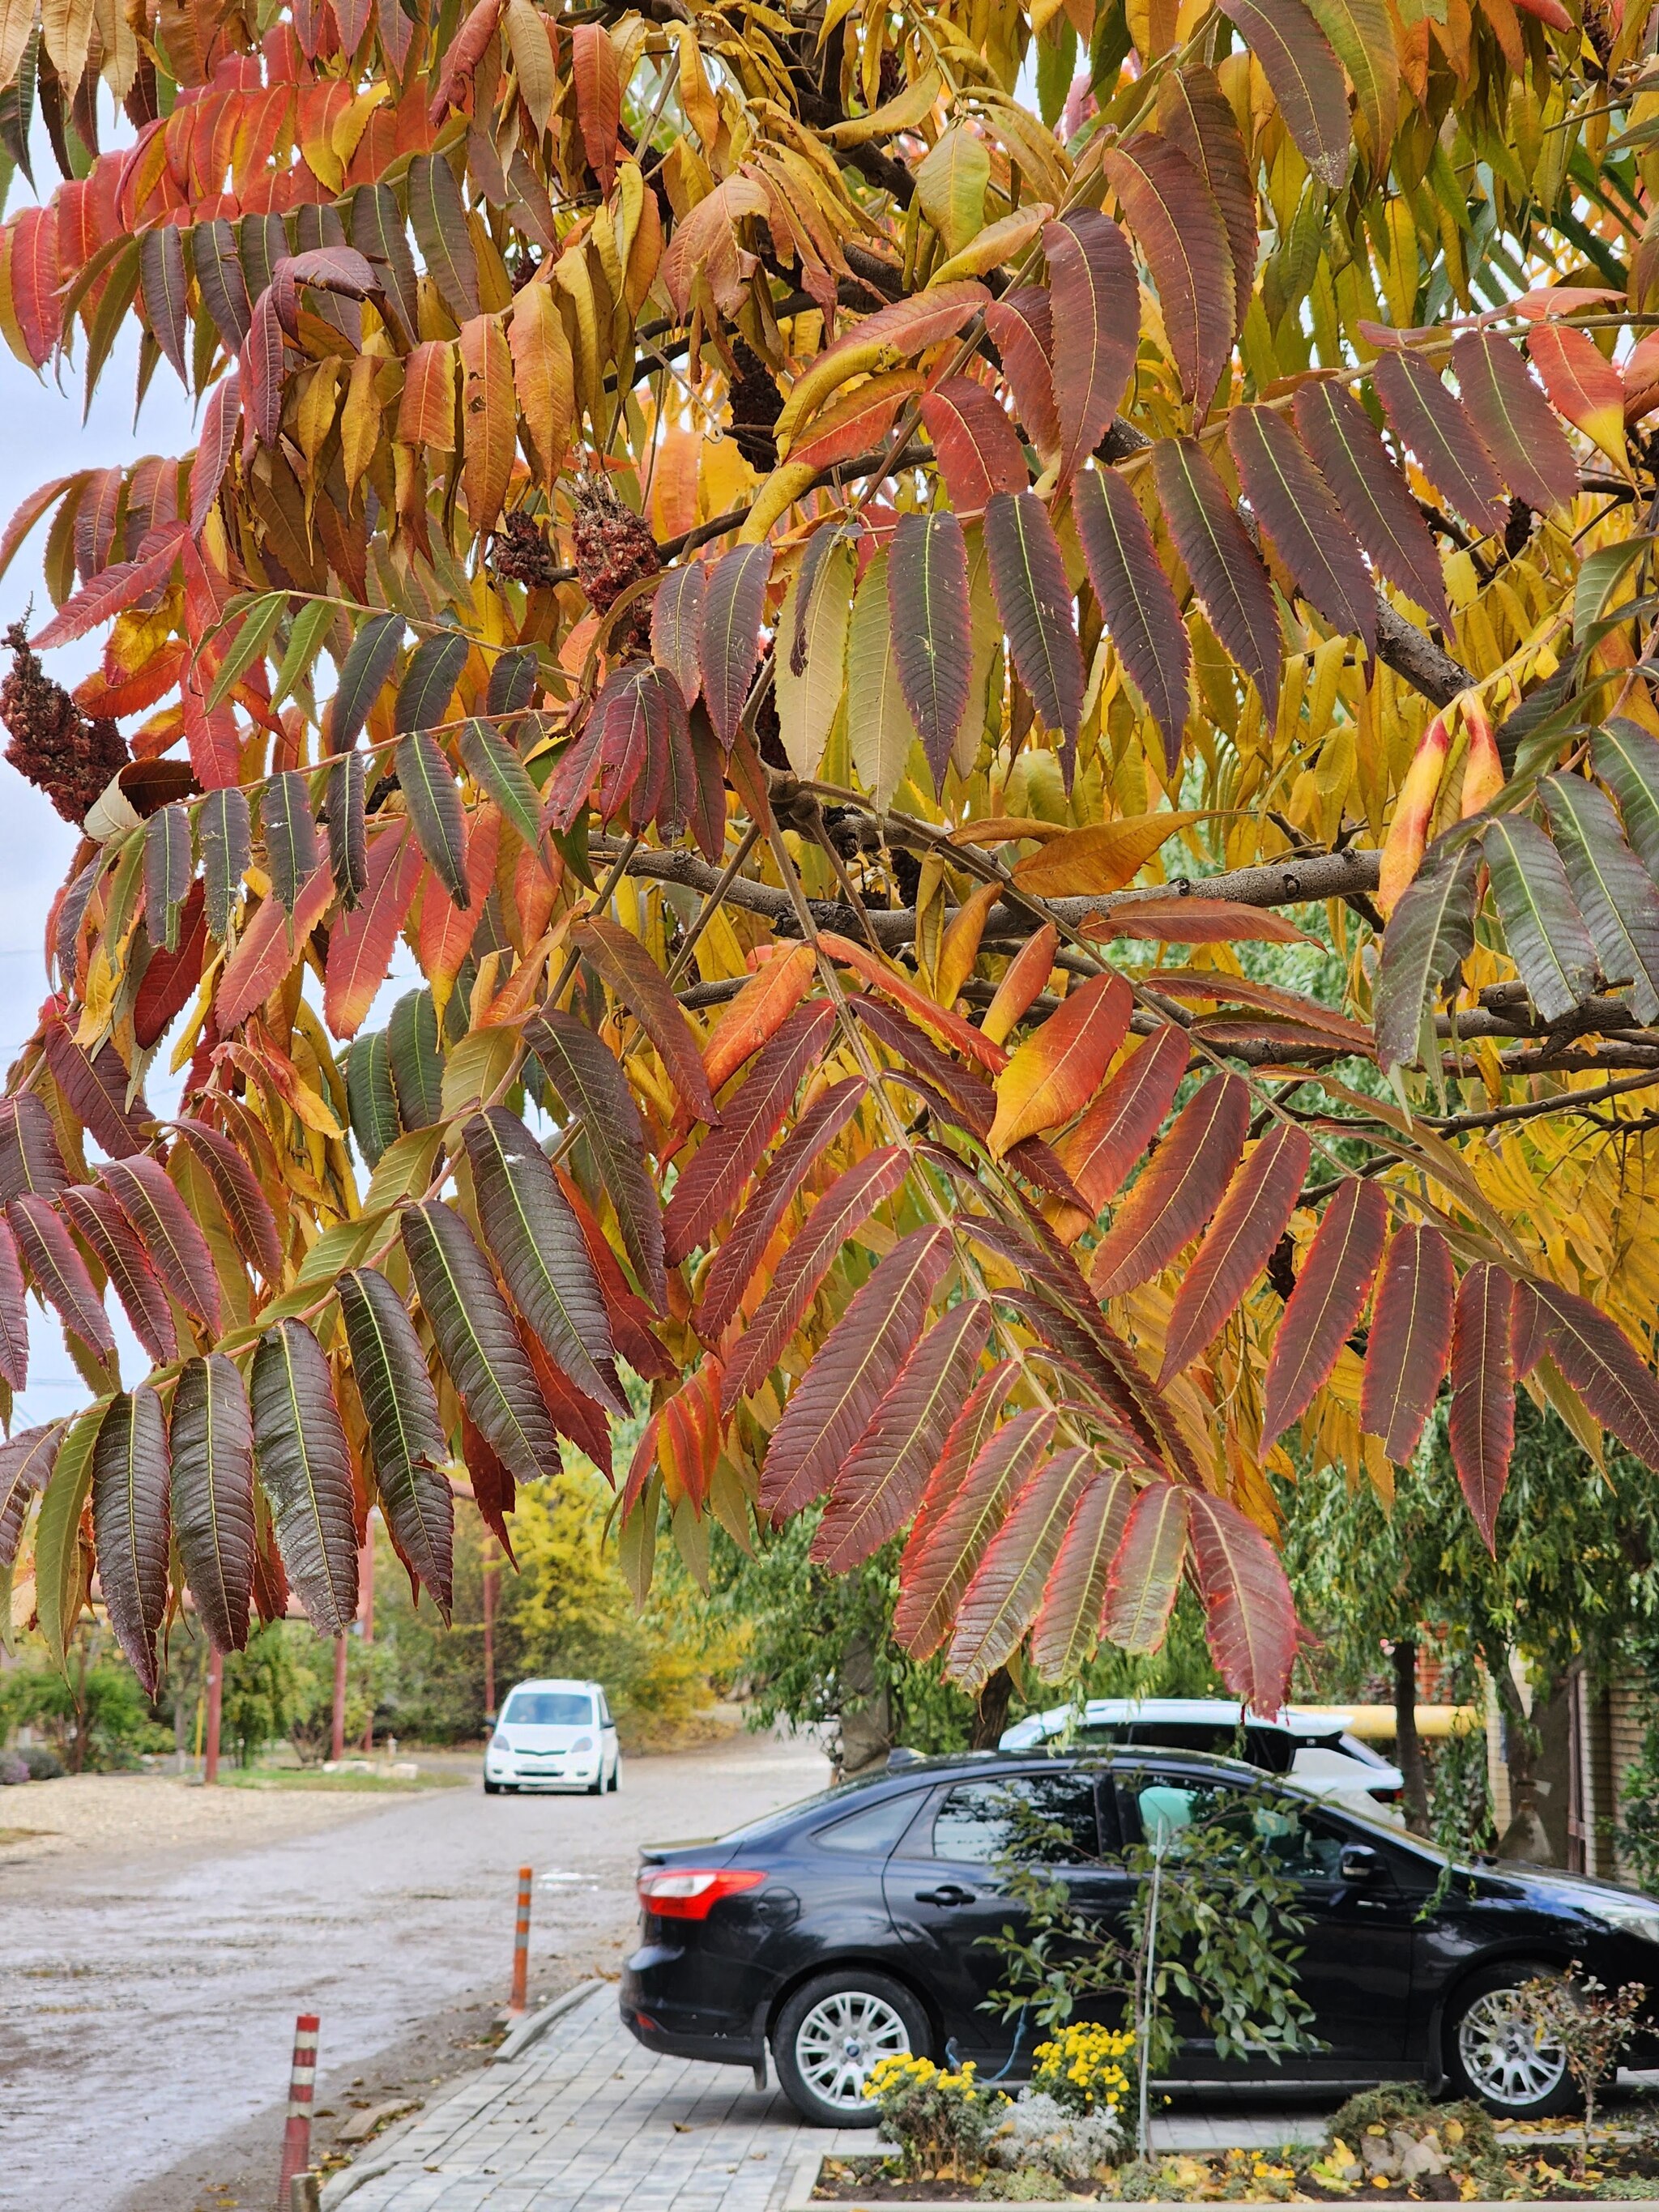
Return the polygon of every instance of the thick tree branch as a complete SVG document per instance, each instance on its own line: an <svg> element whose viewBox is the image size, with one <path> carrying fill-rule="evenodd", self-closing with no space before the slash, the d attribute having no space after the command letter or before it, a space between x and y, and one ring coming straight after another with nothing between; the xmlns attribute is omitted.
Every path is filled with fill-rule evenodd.
<svg viewBox="0 0 1659 2212"><path fill-rule="evenodd" d="M1045 901L1045 909L1071 928L1152 898L1221 899L1260 908L1314 902L1375 890L1381 858L1376 850L1351 850L1321 854L1118 893L1060 897ZM705 894L719 881L719 872L690 851L640 848L627 864L630 876L671 883ZM782 889L740 876L726 888L729 902L777 921L793 919L792 901ZM890 951L914 939L916 917L913 909L871 910L868 923L883 948ZM985 939L1029 939L1036 926L1030 912L1018 905L998 903L986 917ZM862 934L858 916L841 901L809 901L815 926L848 934ZM609 860L617 848L601 840L594 845L595 855Z"/></svg>

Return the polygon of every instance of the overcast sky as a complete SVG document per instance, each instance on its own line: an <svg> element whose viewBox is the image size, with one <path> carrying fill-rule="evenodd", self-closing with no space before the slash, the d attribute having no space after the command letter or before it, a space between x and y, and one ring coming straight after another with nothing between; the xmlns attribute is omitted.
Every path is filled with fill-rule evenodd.
<svg viewBox="0 0 1659 2212"><path fill-rule="evenodd" d="M37 379L3 347L0 355L0 518L9 518L26 495L44 482L84 466L128 463L145 453L181 454L195 442L190 402L172 370L163 362L153 379L137 427L133 421L137 339L131 325L105 371L87 422L82 425L83 386L78 362L66 368L61 392L49 374ZM58 816L49 800L8 765L0 763L0 1069L9 1066L33 1028L46 986L42 940L46 913L75 848L77 833ZM74 1410L88 1395L70 1364L55 1322L30 1299L31 1360L27 1389L18 1398L14 1425L23 1427ZM0 629L20 617L33 597L34 629L50 617L40 564L50 522L42 521L0 581ZM47 672L70 686L97 665L108 626L44 659ZM135 1382L149 1366L111 1298L111 1317L121 1343L124 1381Z"/></svg>

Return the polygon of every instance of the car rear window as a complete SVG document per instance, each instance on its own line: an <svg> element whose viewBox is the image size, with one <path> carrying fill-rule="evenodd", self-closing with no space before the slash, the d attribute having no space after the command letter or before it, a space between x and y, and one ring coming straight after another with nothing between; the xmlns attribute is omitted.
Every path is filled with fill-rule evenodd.
<svg viewBox="0 0 1659 2212"><path fill-rule="evenodd" d="M957 1862L990 1862L1018 1848L1023 1827L1017 1806L1022 1802L1031 1812L1063 1832L1048 1845L1027 1854L1050 1863L1065 1863L1097 1856L1099 1850L1093 1780L1086 1773L1017 1777L958 1784L949 1791L935 1812L933 1826L933 1856Z"/></svg>
<svg viewBox="0 0 1659 2212"><path fill-rule="evenodd" d="M811 1840L817 1848L841 1853L886 1856L916 1813L921 1793L915 1791L883 1799L813 1832Z"/></svg>
<svg viewBox="0 0 1659 2212"><path fill-rule="evenodd" d="M592 1723L593 1708L592 1696L585 1692L515 1691L511 1694L501 1717L502 1725L528 1727L567 1727Z"/></svg>

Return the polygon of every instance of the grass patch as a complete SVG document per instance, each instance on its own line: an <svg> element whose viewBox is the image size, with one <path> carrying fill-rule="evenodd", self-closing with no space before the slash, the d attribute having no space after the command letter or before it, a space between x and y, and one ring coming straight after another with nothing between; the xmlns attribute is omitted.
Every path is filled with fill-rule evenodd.
<svg viewBox="0 0 1659 2212"><path fill-rule="evenodd" d="M331 1793L417 1794L423 1790L467 1786L470 1776L426 1771L415 1779L351 1772L325 1773L313 1770L283 1767L221 1768L218 1784L246 1790L295 1790Z"/></svg>
<svg viewBox="0 0 1659 2212"><path fill-rule="evenodd" d="M55 1831L15 1826L0 1826L0 1846L24 1842L38 1838L46 1838L57 1834Z"/></svg>

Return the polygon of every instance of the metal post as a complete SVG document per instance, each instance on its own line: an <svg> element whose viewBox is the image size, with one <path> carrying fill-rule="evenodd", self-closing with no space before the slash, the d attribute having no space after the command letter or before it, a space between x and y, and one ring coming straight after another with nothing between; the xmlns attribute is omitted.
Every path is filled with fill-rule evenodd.
<svg viewBox="0 0 1659 2212"><path fill-rule="evenodd" d="M292 2062L290 2087L278 2191L278 2205L289 2204L292 2181L309 2167L311 2111L313 2102L319 2021L317 2015L303 2014L297 2018Z"/></svg>
<svg viewBox="0 0 1659 2212"><path fill-rule="evenodd" d="M366 1535L360 1556L360 1572L362 1637L366 1647L372 1644L374 1634L374 1585L375 1547L372 1524ZM369 1698L362 1745L365 1754L372 1753L374 1747L374 1705L372 1693Z"/></svg>
<svg viewBox="0 0 1659 2212"><path fill-rule="evenodd" d="M210 1652L207 1681L206 1740L203 1780L207 1784L216 1784L220 1755L222 1693L222 1655L215 1648Z"/></svg>
<svg viewBox="0 0 1659 2212"><path fill-rule="evenodd" d="M494 1659L495 1539L487 1534L483 1541L483 1597L484 1699L486 1720L493 1723L496 1712Z"/></svg>
<svg viewBox="0 0 1659 2212"><path fill-rule="evenodd" d="M337 1764L343 1759L344 1751L344 1717L347 1668L347 1652L345 1634L337 1635L335 1643L331 1729L331 1759Z"/></svg>
<svg viewBox="0 0 1659 2212"><path fill-rule="evenodd" d="M1150 2157L1150 2118L1149 2113L1150 2041L1162 1866L1170 1826L1161 1819L1156 1824L1152 1879L1139 1996L1137 2033L1139 2063L1139 2107L1137 2133L1137 2158L1145 2163Z"/></svg>
<svg viewBox="0 0 1659 2212"><path fill-rule="evenodd" d="M533 1869L525 1865L519 1870L519 1880L511 1995L507 2009L509 2018L521 2019L527 2010L527 1977L529 1936Z"/></svg>

